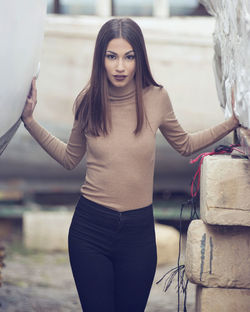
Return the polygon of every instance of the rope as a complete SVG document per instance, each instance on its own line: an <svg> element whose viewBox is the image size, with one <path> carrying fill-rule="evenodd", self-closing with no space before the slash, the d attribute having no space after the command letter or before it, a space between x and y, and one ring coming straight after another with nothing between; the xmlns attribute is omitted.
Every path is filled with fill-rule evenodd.
<svg viewBox="0 0 250 312"><path fill-rule="evenodd" d="M190 164L195 164L193 163L199 162L198 168L195 173L192 180L191 185L191 198L185 202L181 204L181 208L179 220L179 225L180 229L179 234L179 250L178 255L177 266L173 268L164 274L162 278L155 283L158 284L166 277L164 288L165 293L171 285L177 274L177 278L178 310L176 311L180 312L180 293L182 292L184 296L183 303L183 312L187 312L186 301L187 303L187 294L188 280L185 274L185 264L180 265L180 261L182 245L181 246L182 234L182 217L183 209L186 207L190 209L190 215L189 222L195 219L199 219L199 215L198 211L199 205L199 196L198 196L200 188L200 176L201 168L204 158L207 156L219 154L231 154L234 149L242 154L242 151L236 148L240 145L232 145L228 146L224 145L219 145L214 151L210 152L206 152L201 154L194 159L190 160Z"/></svg>
<svg viewBox="0 0 250 312"><path fill-rule="evenodd" d="M191 186L191 198L196 197L199 191L200 185L200 176L201 168L203 161L206 156L218 154L231 154L233 150L235 150L242 153L239 149L235 148L240 145L232 145L228 146L224 145L219 145L214 151L210 152L206 152L199 155L199 156L192 160L190 160L190 164L192 164L199 161L199 165L197 170L193 178ZM197 179L197 184L196 191L194 191L194 184Z"/></svg>

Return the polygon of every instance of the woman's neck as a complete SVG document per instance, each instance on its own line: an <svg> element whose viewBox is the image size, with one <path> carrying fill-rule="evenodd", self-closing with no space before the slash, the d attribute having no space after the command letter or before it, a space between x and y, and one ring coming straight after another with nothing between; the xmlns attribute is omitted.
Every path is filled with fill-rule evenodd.
<svg viewBox="0 0 250 312"><path fill-rule="evenodd" d="M109 85L109 95L112 97L121 97L126 96L130 94L135 92L135 81L133 78L128 84L122 87L117 87L113 85L109 82L108 87Z"/></svg>

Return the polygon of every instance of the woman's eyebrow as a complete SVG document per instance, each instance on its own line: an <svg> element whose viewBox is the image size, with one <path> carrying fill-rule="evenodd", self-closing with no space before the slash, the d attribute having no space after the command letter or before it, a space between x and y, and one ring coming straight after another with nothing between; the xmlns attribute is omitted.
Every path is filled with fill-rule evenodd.
<svg viewBox="0 0 250 312"><path fill-rule="evenodd" d="M130 52L134 53L134 50L131 50L127 52L126 51L125 55L132 53Z"/></svg>
<svg viewBox="0 0 250 312"><path fill-rule="evenodd" d="M115 55L116 55L118 54L110 50L107 50L106 53L111 53ZM127 55L131 53L131 52L134 53L134 50L131 50L125 53L125 55Z"/></svg>

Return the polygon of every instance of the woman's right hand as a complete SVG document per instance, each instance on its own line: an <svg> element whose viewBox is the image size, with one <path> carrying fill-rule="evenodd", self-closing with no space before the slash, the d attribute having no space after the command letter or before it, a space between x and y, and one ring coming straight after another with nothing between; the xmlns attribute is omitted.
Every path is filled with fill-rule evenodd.
<svg viewBox="0 0 250 312"><path fill-rule="evenodd" d="M25 104L25 106L22 113L21 118L24 123L28 123L33 117L33 112L37 102L37 93L36 84L36 80L35 76L32 80L30 91L27 97Z"/></svg>
<svg viewBox="0 0 250 312"><path fill-rule="evenodd" d="M235 92L233 87L231 90L231 98L232 112L233 118L236 124L237 122L239 126L239 120L236 115L235 112Z"/></svg>

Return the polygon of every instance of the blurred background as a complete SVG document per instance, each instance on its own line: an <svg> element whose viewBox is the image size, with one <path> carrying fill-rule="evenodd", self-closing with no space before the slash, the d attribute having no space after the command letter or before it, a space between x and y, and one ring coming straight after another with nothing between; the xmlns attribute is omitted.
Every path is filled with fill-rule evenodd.
<svg viewBox="0 0 250 312"><path fill-rule="evenodd" d="M168 90L177 118L185 130L192 132L207 128L225 120L218 101L212 67L213 51L212 35L214 27L214 18L208 15L204 7L196 0L171 0L165 1L143 0L106 0L102 1L84 0L48 0L47 17L45 27L45 35L42 49L40 74L37 82L38 94L38 102L35 112L36 120L55 136L67 143L73 120L72 107L76 96L88 81L90 75L95 38L102 24L112 16L130 16L140 25L145 38L149 60L155 80ZM50 276L72 276L57 271L58 262L68 268L68 261L60 253L45 260L41 254L34 253L30 250L43 250L48 242L45 238L31 243L29 235L31 220L39 232L37 223L30 217L29 213L50 211L71 214L79 197L79 190L85 176L85 159L75 170L68 172L46 154L21 125L16 134L0 158L0 239L11 245L10 254L15 259L17 249L22 255L29 254L39 258L43 264L42 270L48 270L48 266L43 261L49 261L54 264L50 267ZM196 155L186 158L177 154L159 133L157 133L157 145L154 190L154 207L155 217L158 222L173 226L179 230L179 218L181 203L190 197L190 183L196 167L188 162ZM0 296L0 302L6 311L79 311L79 305L72 285L72 305L62 308L59 304L53 308L48 302L47 309L28 307L30 303L26 302L26 308L21 307L17 310L11 310L6 301L6 296ZM158 295L154 294L154 299L150 299L148 311L176 311L176 299L166 299L165 294ZM10 258L6 271L10 284L16 283L14 271L31 270L30 280L26 286L35 289L33 276L37 274L37 268L33 271L31 262L22 267ZM186 210L183 215L185 231L189 222L190 211ZM64 235L59 244L53 250L66 250ZM216 145L230 141L229 136ZM18 288L15 284L16 301L18 297ZM58 229L66 233L60 222ZM49 233L43 223L41 230ZM191 297L190 310L194 306ZM73 283L66 280L60 284ZM41 279L40 284L49 283ZM67 286L64 294L61 288L60 293L66 295ZM210 152L214 147L207 148Z"/></svg>

